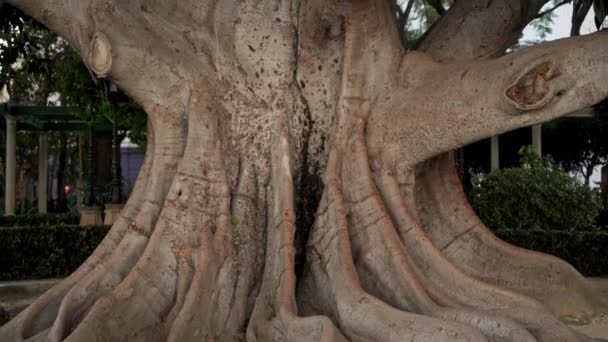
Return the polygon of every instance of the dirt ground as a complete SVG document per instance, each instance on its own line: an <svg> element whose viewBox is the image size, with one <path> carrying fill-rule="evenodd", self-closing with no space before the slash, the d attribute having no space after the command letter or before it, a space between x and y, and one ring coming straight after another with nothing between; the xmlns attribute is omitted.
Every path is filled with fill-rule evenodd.
<svg viewBox="0 0 608 342"><path fill-rule="evenodd" d="M600 315L592 320L591 324L579 326L574 326L574 328L583 333L591 337L604 339L608 341L608 313L603 313L605 314ZM608 298L608 278L588 278L595 286L599 288L606 298Z"/></svg>
<svg viewBox="0 0 608 342"><path fill-rule="evenodd" d="M4 324L9 318L14 316L28 305L37 297L57 282L57 278L50 280L39 280L20 282L6 282L0 283L0 325ZM596 317L592 320L591 324L572 327L591 337L608 340L608 313ZM599 288L602 293L608 298L608 278L589 278L593 285Z"/></svg>
<svg viewBox="0 0 608 342"><path fill-rule="evenodd" d="M593 320L591 324L587 325L574 327L574 328L583 333L591 337L603 339L608 341L608 314L603 314Z"/></svg>

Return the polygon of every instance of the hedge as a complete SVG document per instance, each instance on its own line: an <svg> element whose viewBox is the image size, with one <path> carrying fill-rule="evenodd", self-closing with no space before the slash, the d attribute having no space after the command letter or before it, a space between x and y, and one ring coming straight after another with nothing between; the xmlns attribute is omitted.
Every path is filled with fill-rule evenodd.
<svg viewBox="0 0 608 342"><path fill-rule="evenodd" d="M90 255L106 234L109 226L95 226L83 227L72 225L50 227L24 227L0 228L0 281L65 277L70 274ZM569 262L585 276L608 276L608 232L604 231L525 230L499 230L494 233L503 240L518 246L555 255Z"/></svg>
<svg viewBox="0 0 608 342"><path fill-rule="evenodd" d="M20 227L43 226L68 225L77 225L79 221L79 216L72 214L36 214L32 215L1 216L0 217L0 227Z"/></svg>
<svg viewBox="0 0 608 342"><path fill-rule="evenodd" d="M64 226L30 227L22 227L0 228L0 281L65 277L75 270L93 251L105 236L109 228L108 226L95 226L83 227L75 225L62 225Z"/></svg>
<svg viewBox="0 0 608 342"><path fill-rule="evenodd" d="M494 232L498 237L514 245L524 248L543 252L554 255L568 262L584 275L589 277L608 276L608 231L574 231L552 230L498 230Z"/></svg>
<svg viewBox="0 0 608 342"><path fill-rule="evenodd" d="M531 229L576 230L581 231L593 226L600 212L602 205L599 191L590 188L553 165L548 161L533 159L525 167L494 170L491 174L480 176L475 182L470 194L471 203L481 220L489 227L493 229L518 229L527 230Z"/></svg>

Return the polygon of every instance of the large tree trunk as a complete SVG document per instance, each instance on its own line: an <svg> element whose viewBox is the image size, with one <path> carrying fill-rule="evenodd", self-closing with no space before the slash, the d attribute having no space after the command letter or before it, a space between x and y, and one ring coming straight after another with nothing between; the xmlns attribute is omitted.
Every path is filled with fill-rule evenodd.
<svg viewBox="0 0 608 342"><path fill-rule="evenodd" d="M544 1L525 1L526 8L513 1L457 1L415 51L403 51L388 0L201 0L195 1L11 0L65 37L98 75L109 78L146 108L151 124L144 166L121 217L87 262L0 330L5 340L132 341L300 341L439 341L443 340L574 341L586 339L564 324L582 322L608 309L608 305L569 264L550 256L515 248L495 238L473 213L463 194L450 151L471 142L508 130L543 122L600 101L608 95L608 34L598 34L545 44L500 57Z"/></svg>

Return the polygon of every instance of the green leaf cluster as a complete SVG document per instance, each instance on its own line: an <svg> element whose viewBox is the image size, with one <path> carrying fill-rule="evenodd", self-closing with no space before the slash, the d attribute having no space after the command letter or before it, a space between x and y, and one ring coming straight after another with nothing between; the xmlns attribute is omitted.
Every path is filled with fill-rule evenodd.
<svg viewBox="0 0 608 342"><path fill-rule="evenodd" d="M113 120L113 115L116 111L119 127L134 143L145 147L147 122L147 116L142 108L121 91L114 94L110 92L108 83L94 77L76 53L70 49L63 56L62 62L57 67L61 75L57 81L57 91L61 96L63 104L70 108L71 113L75 116L92 124L100 123L106 120Z"/></svg>
<svg viewBox="0 0 608 342"><path fill-rule="evenodd" d="M603 277L608 276L608 258L606 258L606 246L608 246L608 232L604 231L575 231L553 230L532 230L503 229L493 232L500 238L510 243L523 248L542 252L556 256L568 262L584 275L588 277Z"/></svg>
<svg viewBox="0 0 608 342"><path fill-rule="evenodd" d="M22 227L45 226L70 225L78 224L79 220L78 215L70 214L65 214L33 214L27 215L5 216L0 216L0 227Z"/></svg>
<svg viewBox="0 0 608 342"><path fill-rule="evenodd" d="M95 124L112 118L115 110L117 114L119 127L133 142L144 146L146 138L146 114L137 104L120 91L114 96L111 108L109 100L112 95L108 93L108 84L94 77L76 53L68 46L67 42L30 17L12 6L1 6L0 11L0 89L6 87L12 102L22 104L48 105L53 99L52 104L59 104L68 106L77 118Z"/></svg>
<svg viewBox="0 0 608 342"><path fill-rule="evenodd" d="M85 261L101 241L109 230L109 226L96 226L82 227L75 225L59 225L57 226L43 226L0 228L0 274L0 281L66 277Z"/></svg>
<svg viewBox="0 0 608 342"><path fill-rule="evenodd" d="M59 75L56 65L67 48L67 43L33 19L14 7L4 5L0 10L0 89L5 86L14 102L41 105L46 105L49 97L54 91L54 86Z"/></svg>
<svg viewBox="0 0 608 342"><path fill-rule="evenodd" d="M588 229L593 226L601 208L601 202L599 191L590 188L564 172L550 160L540 158L528 147L520 150L521 162L521 167L496 170L488 175L476 177L470 196L471 203L483 222L492 229L516 229L523 230L538 229L567 230Z"/></svg>

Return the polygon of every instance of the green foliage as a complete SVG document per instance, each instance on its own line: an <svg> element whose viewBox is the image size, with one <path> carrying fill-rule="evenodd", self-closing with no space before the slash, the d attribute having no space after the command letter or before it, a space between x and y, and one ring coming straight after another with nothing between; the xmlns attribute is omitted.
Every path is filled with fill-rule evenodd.
<svg viewBox="0 0 608 342"><path fill-rule="evenodd" d="M40 105L46 105L48 98L54 91L53 87L59 75L55 66L68 46L66 42L37 22L11 6L3 6L0 11L0 89L5 85L14 102L27 102Z"/></svg>
<svg viewBox="0 0 608 342"><path fill-rule="evenodd" d="M239 224L240 221L239 221L238 217L234 216L236 215L231 215L230 217L230 221L231 225L235 226Z"/></svg>
<svg viewBox="0 0 608 342"><path fill-rule="evenodd" d="M0 228L0 273L0 281L65 277L75 270L93 251L107 233L109 226L96 226L82 227L74 225L65 226L45 227L28 227Z"/></svg>
<svg viewBox="0 0 608 342"><path fill-rule="evenodd" d="M126 130L129 138L135 143L145 147L147 122L147 117L142 108L120 91L115 94L110 93L106 82L93 77L78 55L71 48L63 56L62 62L57 67L61 75L57 82L57 91L61 94L63 103L70 108L72 114L81 119L92 123L100 123L106 119L113 120L113 110L117 115L119 128ZM110 99L113 104L113 108L110 105Z"/></svg>
<svg viewBox="0 0 608 342"><path fill-rule="evenodd" d="M440 16L425 0L412 0L413 2L411 11L407 21L407 25L403 28L404 30L407 41L417 41L432 25L432 24L438 20ZM402 8L406 7L409 0L399 1L398 2ZM443 4L446 5L450 4Z"/></svg>
<svg viewBox="0 0 608 342"><path fill-rule="evenodd" d="M569 172L575 172L583 176L588 183L595 168L600 165L604 165L608 164L608 144L606 138L608 135L608 109L598 109L592 118L562 118L546 124L543 128L544 151L552 156L555 161L564 169Z"/></svg>
<svg viewBox="0 0 608 342"><path fill-rule="evenodd" d="M531 26L536 32L538 37L541 41L545 39L548 35L552 33L552 27L554 24L554 20L556 16L555 12L552 11L547 13L536 18L527 25ZM558 5L563 0L553 0L549 2L549 6L552 8ZM522 7L527 8L527 5ZM528 16L526 14L524 17Z"/></svg>
<svg viewBox="0 0 608 342"><path fill-rule="evenodd" d="M540 229L571 230L592 227L601 207L600 197L597 190L593 190L566 174L547 159L542 159L533 153L530 148L523 148L521 152L521 167L496 170L488 175L482 176L475 180L471 194L471 203L484 223L493 229Z"/></svg>
<svg viewBox="0 0 608 342"><path fill-rule="evenodd" d="M602 209L596 220L596 226L603 230L608 231L608 185L607 185L600 188L602 204Z"/></svg>
<svg viewBox="0 0 608 342"><path fill-rule="evenodd" d="M43 226L57 226L78 224L79 219L78 215L68 214L31 214L29 215L4 216L0 216L0 227L20 227Z"/></svg>
<svg viewBox="0 0 608 342"><path fill-rule="evenodd" d="M79 57L68 45L65 41L19 10L9 6L2 6L0 10L0 89L6 86L12 102L42 105L47 105L50 96L55 95L56 102L69 106L75 116L92 124L111 118L113 113L109 105L107 84L92 75ZM145 146L146 118L145 112L133 101L119 91L114 100L115 105L112 109L117 112L119 128L125 130L133 142Z"/></svg>
<svg viewBox="0 0 608 342"><path fill-rule="evenodd" d="M606 246L608 246L608 232L604 231L574 231L552 230L528 230L503 229L493 232L500 238L519 247L544 252L558 257L568 262L584 275L589 277L608 276L608 260L606 257Z"/></svg>

